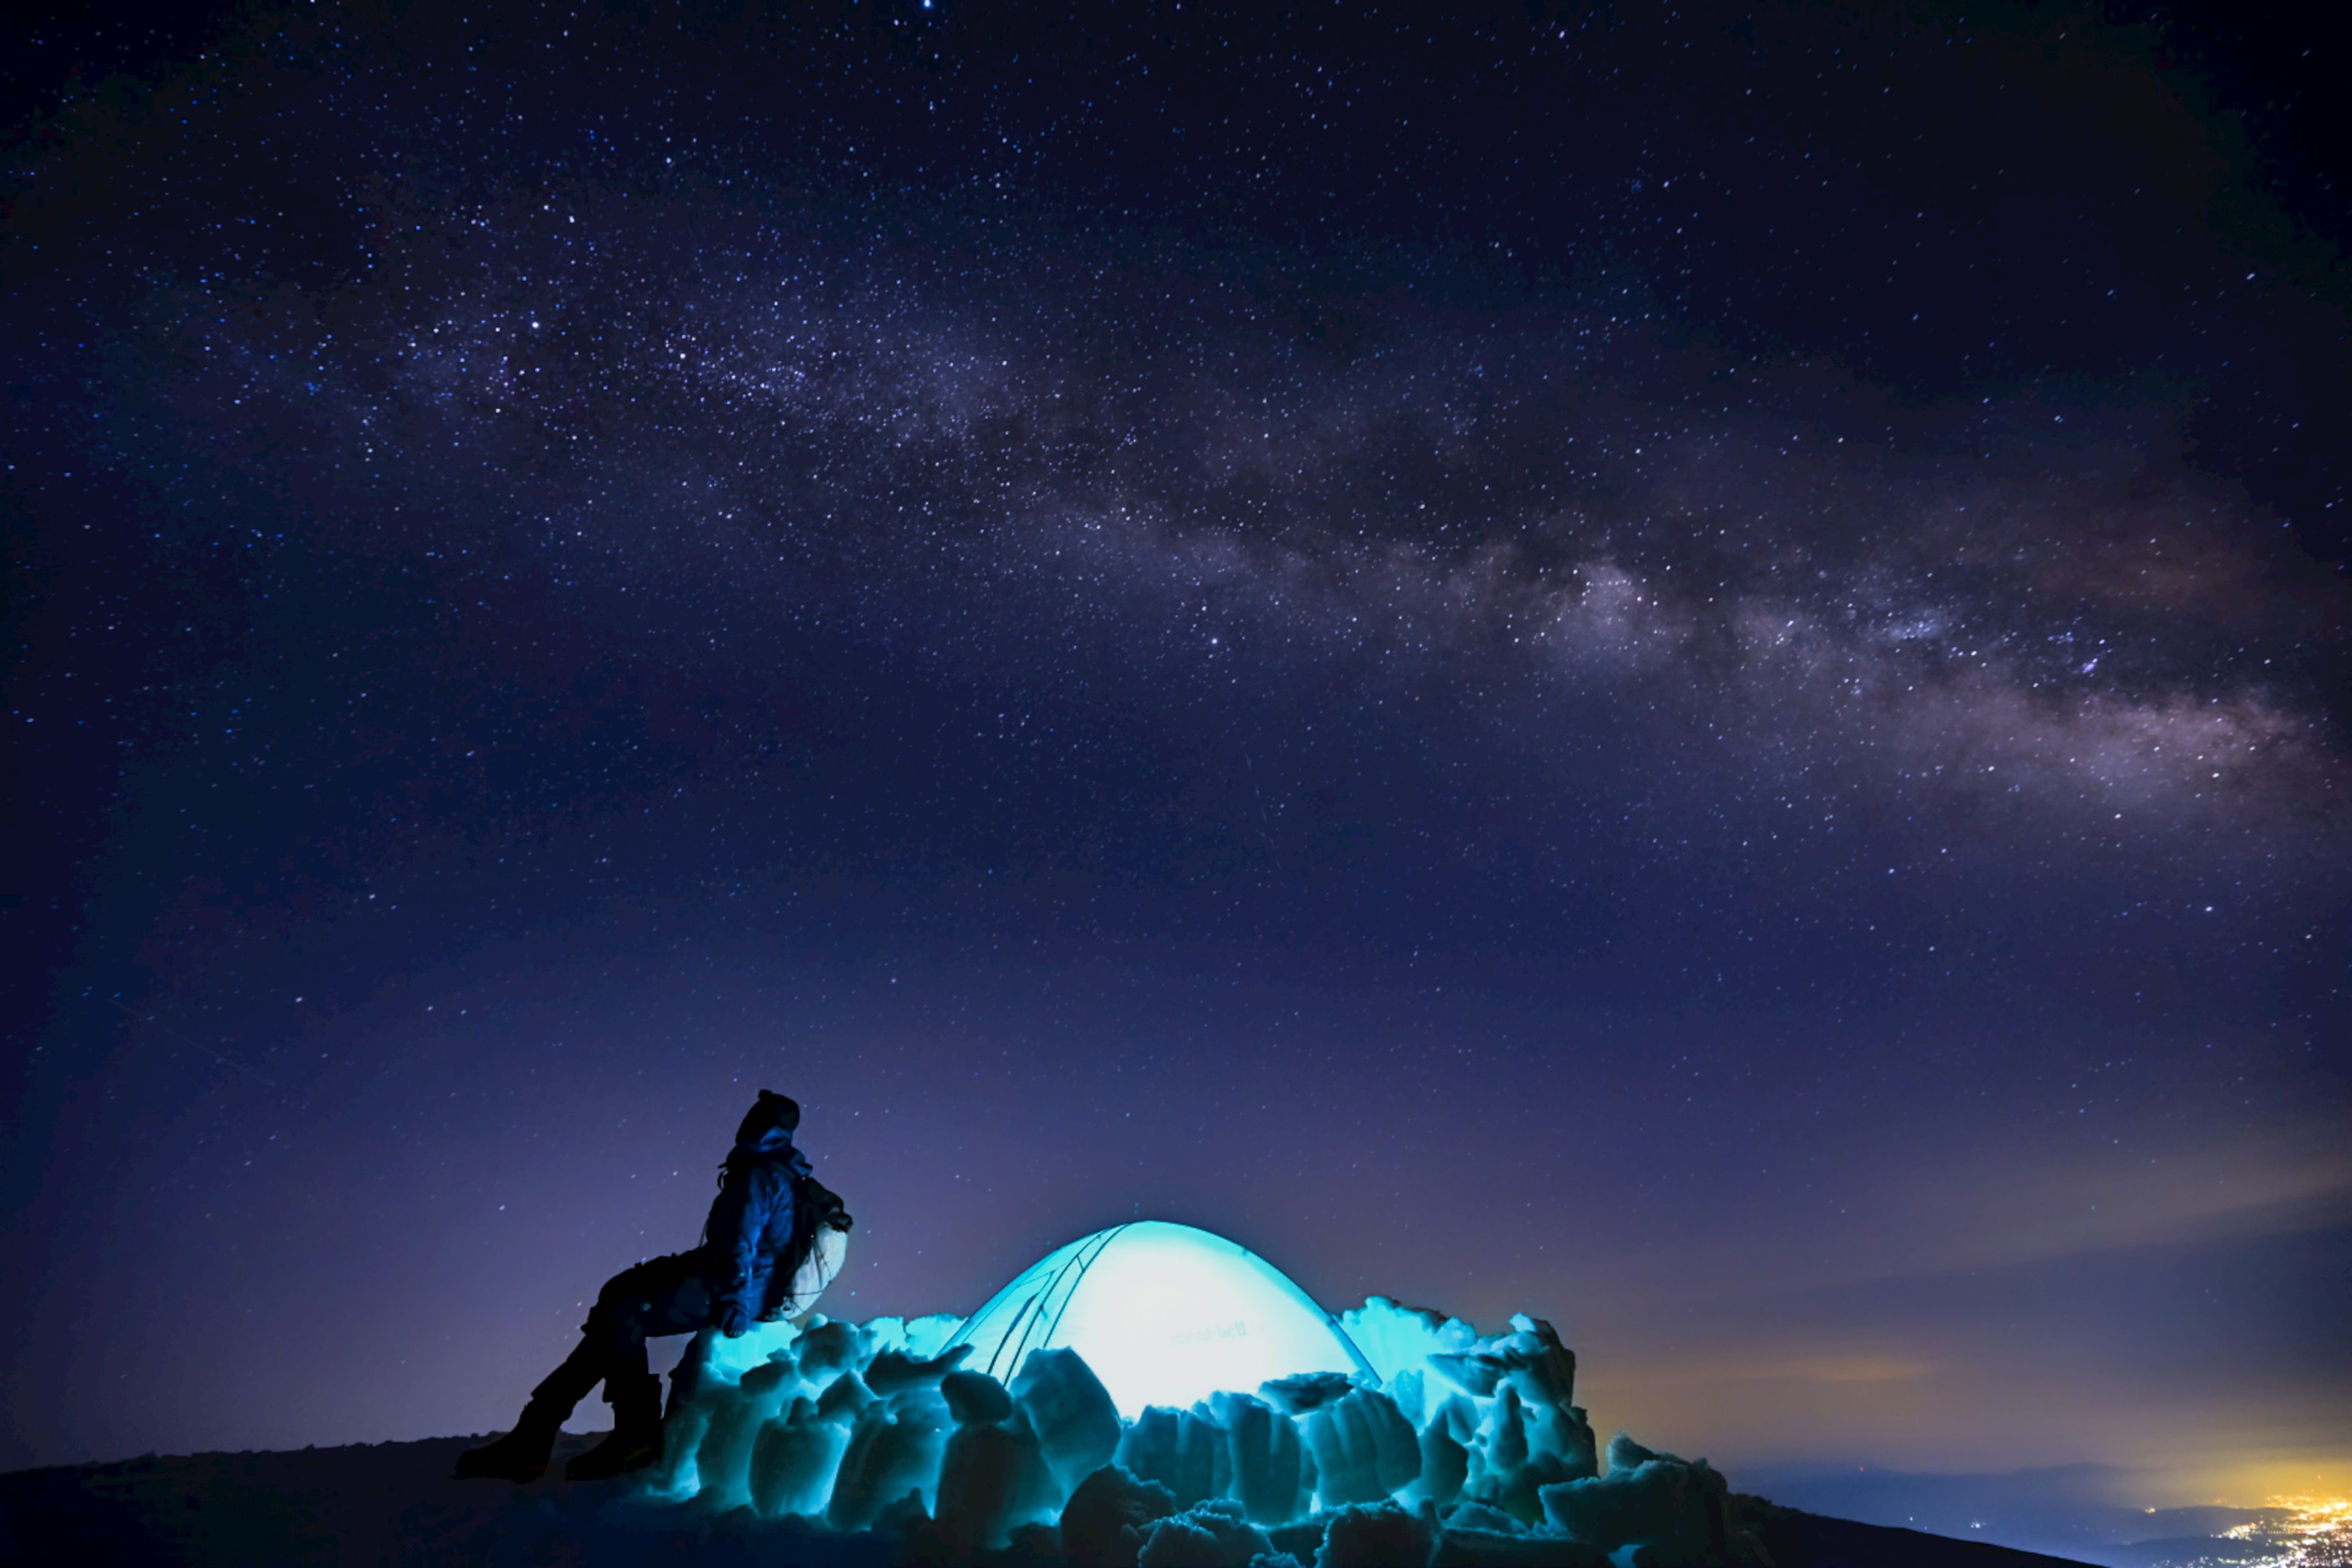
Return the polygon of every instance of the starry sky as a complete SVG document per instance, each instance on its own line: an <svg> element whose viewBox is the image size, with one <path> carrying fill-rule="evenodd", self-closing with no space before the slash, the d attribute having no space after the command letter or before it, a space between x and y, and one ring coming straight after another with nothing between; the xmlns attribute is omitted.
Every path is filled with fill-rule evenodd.
<svg viewBox="0 0 2352 1568"><path fill-rule="evenodd" d="M12 1323L0 1463L404 1437L502 1426L614 1268L691 1244L735 1119L761 1086L803 1101L803 1143L860 1222L837 1315L968 1310L1053 1245L1138 1215L1191 1221L1244 1240L1334 1306L1381 1292L1498 1326L1516 1309L1560 1324L1597 1424L1725 1466L1810 1460L1978 1470L2094 1460L2147 1477L2150 1503L2352 1474L2352 1152L2347 1152L2347 280L2326 50L2231 26L2224 9L1113 4L570 6L420 2L12 22L5 229L8 1059L0 1305Z"/></svg>

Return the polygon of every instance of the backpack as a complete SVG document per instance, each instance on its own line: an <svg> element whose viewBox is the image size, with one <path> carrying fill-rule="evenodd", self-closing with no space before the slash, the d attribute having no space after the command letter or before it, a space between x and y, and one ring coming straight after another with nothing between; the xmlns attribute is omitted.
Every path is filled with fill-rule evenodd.
<svg viewBox="0 0 2352 1568"><path fill-rule="evenodd" d="M779 1260L773 1278L789 1281L783 1294L761 1317L768 1321L801 1317L813 1309L816 1300L844 1265L847 1235L855 1224L840 1196L810 1175L794 1178L793 1234L786 1256Z"/></svg>

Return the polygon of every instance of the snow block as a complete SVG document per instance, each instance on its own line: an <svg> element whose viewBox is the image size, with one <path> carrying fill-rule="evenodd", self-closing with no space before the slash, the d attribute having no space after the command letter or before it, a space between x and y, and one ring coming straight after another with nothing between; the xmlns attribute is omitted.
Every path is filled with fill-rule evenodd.
<svg viewBox="0 0 2352 1568"><path fill-rule="evenodd" d="M958 1346L933 1358L921 1361L898 1350L883 1350L864 1365L862 1374L868 1387L877 1394L887 1399L914 1389L934 1389L969 1353L968 1346Z"/></svg>
<svg viewBox="0 0 2352 1568"><path fill-rule="evenodd" d="M1505 1513L1483 1504L1473 1502L1460 1502L1451 1508L1441 1510L1446 1527L1467 1530L1478 1530L1507 1534L1524 1534L1528 1528L1520 1521Z"/></svg>
<svg viewBox="0 0 2352 1568"><path fill-rule="evenodd" d="M1349 1378L1337 1373L1318 1372L1293 1375L1263 1383L1258 1391L1262 1397L1286 1415L1300 1415L1343 1398L1356 1384Z"/></svg>
<svg viewBox="0 0 2352 1568"><path fill-rule="evenodd" d="M1420 1477L1421 1455L1416 1434L1386 1394L1360 1387L1307 1415L1300 1424L1305 1447L1315 1459L1318 1506L1328 1509L1346 1504L1381 1501Z"/></svg>
<svg viewBox="0 0 2352 1568"><path fill-rule="evenodd" d="M1503 1379L1504 1370L1495 1360L1470 1352L1431 1354L1427 1359L1429 1364L1467 1394L1479 1399L1493 1398Z"/></svg>
<svg viewBox="0 0 2352 1568"><path fill-rule="evenodd" d="M867 1408L878 1402L856 1372L850 1372L835 1377L824 1387L818 1399L818 1413L823 1419L841 1425L846 1431Z"/></svg>
<svg viewBox="0 0 2352 1568"><path fill-rule="evenodd" d="M1414 1511L1390 1500L1365 1506L1346 1506L1328 1515L1322 1544L1315 1559L1316 1568L1422 1568L1428 1562L1438 1530L1435 1510L1428 1504Z"/></svg>
<svg viewBox="0 0 2352 1568"><path fill-rule="evenodd" d="M1424 1424L1429 1409L1428 1381L1421 1370L1406 1370L1385 1381L1381 1386L1395 1404L1407 1421L1417 1430Z"/></svg>
<svg viewBox="0 0 2352 1568"><path fill-rule="evenodd" d="M1251 1522L1266 1528L1286 1524L1307 1512L1311 1486L1304 1460L1304 1446L1294 1420L1259 1399L1246 1394L1219 1393L1212 1401L1212 1413L1225 1439L1232 1490Z"/></svg>
<svg viewBox="0 0 2352 1568"><path fill-rule="evenodd" d="M1559 1340L1549 1322L1517 1313L1512 1320L1516 1332L1489 1347L1525 1405L1530 1448L1559 1460L1563 1479L1583 1479L1599 1475L1594 1436L1583 1410L1572 1404L1576 1358Z"/></svg>
<svg viewBox="0 0 2352 1568"><path fill-rule="evenodd" d="M1148 1407L1119 1438L1115 1460L1139 1478L1164 1485L1181 1509L1223 1496L1232 1461L1225 1455L1225 1436L1212 1418L1197 1411L1181 1411L1163 1406Z"/></svg>
<svg viewBox="0 0 2352 1568"><path fill-rule="evenodd" d="M773 1379L768 1394L757 1394L739 1384L707 1383L697 1402L707 1406L709 1417L694 1456L698 1489L695 1500L700 1510L720 1512L750 1503L749 1470L753 1442L765 1420L774 1413Z"/></svg>
<svg viewBox="0 0 2352 1568"><path fill-rule="evenodd" d="M1175 1499L1164 1485L1139 1479L1118 1464L1103 1466L1082 1479L1072 1494L1060 1517L1062 1552L1072 1568L1136 1568L1139 1551L1153 1523L1177 1512Z"/></svg>
<svg viewBox="0 0 2352 1568"><path fill-rule="evenodd" d="M1011 1394L1034 1431L1063 1495L1066 1495L1082 1479L1113 1459L1121 1441L1121 1422L1111 1395L1077 1352L1067 1348L1032 1351L1015 1377Z"/></svg>
<svg viewBox="0 0 2352 1568"><path fill-rule="evenodd" d="M638 1490L644 1502L687 1503L695 1513L798 1521L782 1528L878 1532L908 1563L950 1563L1006 1554L1073 1563L1294 1562L1612 1563L1614 1568L1763 1563L1761 1546L1737 1529L1724 1479L1704 1464L1647 1450L1621 1433L1610 1445L1605 1479L1586 1412L1572 1405L1576 1361L1548 1321L1518 1314L1507 1332L1482 1341L1466 1323L1373 1297L1345 1325L1372 1351L1349 1375L1316 1365L1261 1383L1258 1394L1222 1390L1188 1408L1152 1405L1123 1426L1116 1396L1076 1350L1056 1345L1030 1350L1010 1384L964 1368L963 1321L949 1314L855 1325L814 1316L731 1342L698 1334L675 1382L663 1458Z"/></svg>
<svg viewBox="0 0 2352 1568"><path fill-rule="evenodd" d="M1427 1363L1468 1393L1481 1398L1492 1397L1505 1381L1516 1386L1524 1401L1537 1406L1566 1408L1573 1402L1575 1355L1561 1343L1549 1322L1523 1314L1513 1315L1513 1332L1485 1341L1465 1351L1432 1353Z"/></svg>
<svg viewBox="0 0 2352 1568"><path fill-rule="evenodd" d="M1160 1520L1152 1525L1137 1557L1139 1568L1246 1568L1255 1558L1273 1552L1269 1537L1247 1522L1237 1501L1221 1500L1204 1502L1186 1511Z"/></svg>
<svg viewBox="0 0 2352 1568"><path fill-rule="evenodd" d="M954 1420L961 1424L991 1424L1003 1421L1013 1414L1013 1403L1010 1394L997 1380L982 1373L959 1370L947 1374L940 1383L940 1392Z"/></svg>
<svg viewBox="0 0 2352 1568"><path fill-rule="evenodd" d="M1013 1398L1002 1384L983 1374L959 1370L945 1374L940 1393L957 1426L945 1443L938 1484L935 1520L937 1537L951 1558L967 1559L976 1551L1005 1549L1013 1528L1049 1518L1063 1491L1047 1468L1039 1441L1025 1415L1017 1413Z"/></svg>
<svg viewBox="0 0 2352 1568"><path fill-rule="evenodd" d="M934 1497L949 1419L946 1403L934 1390L926 1388L868 1405L857 1418L843 1455L825 1517L835 1530L856 1531L877 1524L881 1511L913 1490L919 1508L927 1510Z"/></svg>
<svg viewBox="0 0 2352 1568"><path fill-rule="evenodd" d="M698 1394L683 1400L674 1399L662 1428L662 1457L642 1475L641 1489L648 1494L677 1500L692 1498L698 1490L700 1483L697 1461L698 1451L710 1425L712 1410L708 1399Z"/></svg>
<svg viewBox="0 0 2352 1568"><path fill-rule="evenodd" d="M1468 1477L1469 1453L1465 1444L1454 1436L1446 1413L1443 1411L1420 1432L1417 1441L1421 1465L1412 1489L1414 1496L1442 1508L1455 1502Z"/></svg>
<svg viewBox="0 0 2352 1568"><path fill-rule="evenodd" d="M1474 1327L1462 1321L1431 1310L1402 1306L1388 1297L1372 1296L1363 1305L1340 1314L1339 1324L1385 1384L1404 1372L1420 1370L1429 1355L1475 1350L1479 1338Z"/></svg>
<svg viewBox="0 0 2352 1568"><path fill-rule="evenodd" d="M998 1551L1008 1545L1011 1528L1049 1515L1060 1490L1047 1471L1036 1439L1024 1418L1004 1422L969 1422L959 1425L946 1439L937 1487L936 1524L954 1557L967 1560L974 1551Z"/></svg>
<svg viewBox="0 0 2352 1568"><path fill-rule="evenodd" d="M1703 1460L1690 1461L1644 1448L1621 1433L1610 1444L1611 1468L1607 1476L1545 1486L1540 1492L1544 1514L1553 1527L1573 1541L1612 1553L1633 1547L1624 1558L1637 1568L1719 1568L1723 1565L1769 1563L1759 1541L1734 1526L1727 1481Z"/></svg>
<svg viewBox="0 0 2352 1568"><path fill-rule="evenodd" d="M1428 1562L1432 1568L1615 1568L1609 1554L1552 1534L1531 1534L1447 1525L1439 1531Z"/></svg>
<svg viewBox="0 0 2352 1568"><path fill-rule="evenodd" d="M1488 1350L1501 1360L1528 1402L1565 1408L1572 1404L1576 1366L1574 1353L1562 1344L1549 1321L1515 1313L1511 1320L1515 1332Z"/></svg>
<svg viewBox="0 0 2352 1568"><path fill-rule="evenodd" d="M846 1424L824 1418L815 1401L803 1394L794 1398L785 1415L764 1425L754 1440L748 1476L748 1490L753 1510L764 1517L822 1514L833 1489L834 1478L848 1437Z"/></svg>
<svg viewBox="0 0 2352 1568"><path fill-rule="evenodd" d="M811 1384L821 1386L830 1378L858 1365L866 1358L866 1337L857 1325L844 1321L828 1321L820 1313L804 1327L794 1346L799 1372Z"/></svg>
<svg viewBox="0 0 2352 1568"><path fill-rule="evenodd" d="M896 1350L918 1361L937 1357L965 1321L958 1315L940 1313L908 1319L893 1316L876 1317L861 1325L866 1343L864 1354L868 1359L885 1350ZM824 1322L822 1316L812 1319L811 1322Z"/></svg>
<svg viewBox="0 0 2352 1568"><path fill-rule="evenodd" d="M964 1320L955 1314L935 1313L907 1320L903 1327L904 1342L902 1347L908 1355L922 1359L936 1358L962 1326Z"/></svg>
<svg viewBox="0 0 2352 1568"><path fill-rule="evenodd" d="M1471 1454L1470 1473L1461 1494L1467 1500L1486 1504L1531 1525L1545 1517L1538 1495L1542 1487L1580 1479L1580 1466L1531 1442L1525 1410L1515 1385L1507 1380L1499 1382L1497 1394L1480 1436L1482 1440Z"/></svg>

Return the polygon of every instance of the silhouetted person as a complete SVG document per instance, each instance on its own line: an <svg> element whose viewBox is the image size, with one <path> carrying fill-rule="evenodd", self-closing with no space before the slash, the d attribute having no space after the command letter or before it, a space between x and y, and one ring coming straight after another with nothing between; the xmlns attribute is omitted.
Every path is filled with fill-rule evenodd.
<svg viewBox="0 0 2352 1568"><path fill-rule="evenodd" d="M578 1348L534 1390L511 1433L459 1457L457 1476L530 1480L545 1471L561 1423L600 1381L614 1414L614 1431L602 1444L570 1461L565 1473L572 1479L603 1479L644 1468L659 1457L662 1422L660 1384L647 1366L646 1339L714 1327L732 1339L754 1323L804 1312L838 1263L850 1220L839 1199L814 1180L809 1163L792 1142L800 1108L788 1098L763 1089L739 1128L697 1249L643 1261L608 1279L588 1316Z"/></svg>

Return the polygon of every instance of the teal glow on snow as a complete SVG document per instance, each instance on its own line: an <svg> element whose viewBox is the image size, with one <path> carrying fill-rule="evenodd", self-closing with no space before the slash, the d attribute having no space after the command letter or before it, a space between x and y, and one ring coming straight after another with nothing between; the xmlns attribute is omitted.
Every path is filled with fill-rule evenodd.
<svg viewBox="0 0 2352 1568"><path fill-rule="evenodd" d="M1109 1393L1122 1416L1132 1421L1148 1405L1186 1408L1221 1389L1252 1393L1265 1381L1311 1371L1374 1377L1371 1367L1334 1319L1281 1271L1238 1244L1193 1226L1149 1220L1110 1227L1069 1243L1024 1270L969 1320L949 1343L973 1346L962 1365L1010 1383L1031 1350L1064 1347L1076 1352Z"/></svg>

